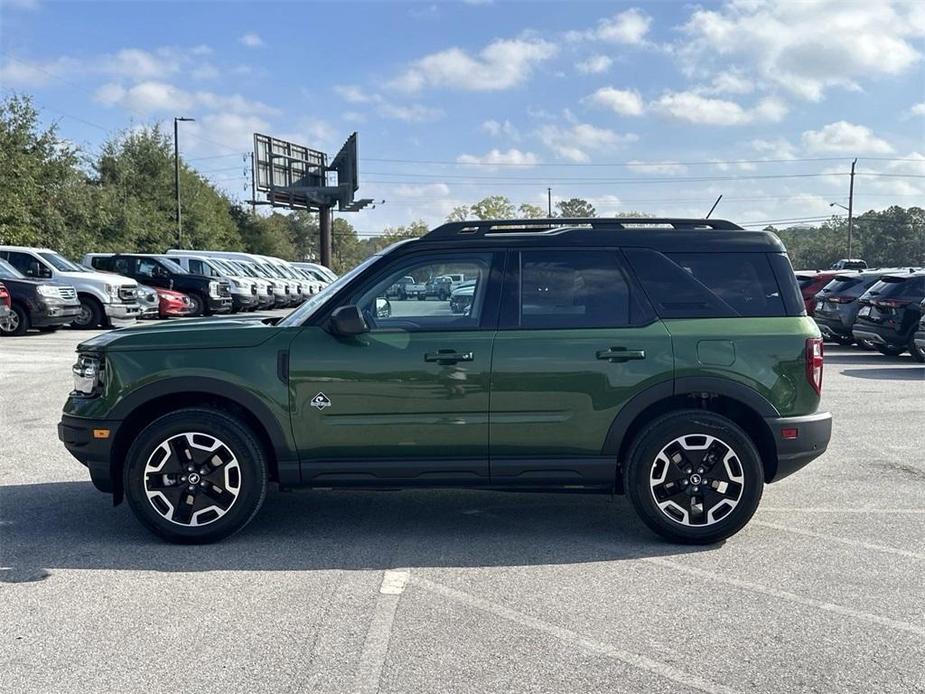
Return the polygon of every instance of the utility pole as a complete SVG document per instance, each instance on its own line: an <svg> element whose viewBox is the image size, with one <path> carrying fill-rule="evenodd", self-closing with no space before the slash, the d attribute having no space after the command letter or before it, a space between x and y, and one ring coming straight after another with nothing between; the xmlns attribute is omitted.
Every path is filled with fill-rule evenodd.
<svg viewBox="0 0 925 694"><path fill-rule="evenodd" d="M253 152L250 153L251 175L251 210L253 215L256 215L256 178L254 154Z"/></svg>
<svg viewBox="0 0 925 694"><path fill-rule="evenodd" d="M332 261L332 208L329 206L321 206L319 209L319 225L321 265L330 268Z"/></svg>
<svg viewBox="0 0 925 694"><path fill-rule="evenodd" d="M853 222L853 196L855 172L855 168L857 161L856 157L851 165L849 192L848 219L848 248L847 257L852 259L852 244Z"/></svg>
<svg viewBox="0 0 925 694"><path fill-rule="evenodd" d="M181 208L180 185L180 166L178 140L178 122L191 122L195 119L184 117L174 117L174 144L175 166L175 192L176 214L176 245L178 249L182 249L182 229Z"/></svg>
<svg viewBox="0 0 925 694"><path fill-rule="evenodd" d="M548 209L548 218L552 218L552 210L551 191L551 187L547 187Z"/></svg>

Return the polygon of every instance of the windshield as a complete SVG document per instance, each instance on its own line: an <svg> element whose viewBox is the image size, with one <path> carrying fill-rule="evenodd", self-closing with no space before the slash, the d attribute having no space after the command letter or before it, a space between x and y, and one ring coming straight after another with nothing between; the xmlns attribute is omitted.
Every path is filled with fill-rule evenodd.
<svg viewBox="0 0 925 694"><path fill-rule="evenodd" d="M5 260L0 259L0 278L5 279L25 279L25 276L23 275Z"/></svg>
<svg viewBox="0 0 925 694"><path fill-rule="evenodd" d="M298 326L306 320L331 296L380 258L382 254L371 256L311 297L277 324L282 327Z"/></svg>
<svg viewBox="0 0 925 694"><path fill-rule="evenodd" d="M176 274L190 274L185 270L178 264L174 261L168 257L160 256L158 260L165 268Z"/></svg>
<svg viewBox="0 0 925 694"><path fill-rule="evenodd" d="M260 277L247 263L236 261L229 261L232 267L239 269L245 276L252 277Z"/></svg>
<svg viewBox="0 0 925 694"><path fill-rule="evenodd" d="M218 269L225 274L232 276L236 276L240 274L236 269L227 264L221 260L217 259L210 259L210 262Z"/></svg>
<svg viewBox="0 0 925 694"><path fill-rule="evenodd" d="M53 252L39 252L40 256L54 266L57 270L65 272L87 272L84 268Z"/></svg>
<svg viewBox="0 0 925 694"><path fill-rule="evenodd" d="M273 267L277 269L285 277L291 279L298 279L298 277L287 265L273 263Z"/></svg>
<svg viewBox="0 0 925 694"><path fill-rule="evenodd" d="M265 274L272 277L281 278L285 279L285 276L276 268L268 264L257 264L257 267L261 269Z"/></svg>

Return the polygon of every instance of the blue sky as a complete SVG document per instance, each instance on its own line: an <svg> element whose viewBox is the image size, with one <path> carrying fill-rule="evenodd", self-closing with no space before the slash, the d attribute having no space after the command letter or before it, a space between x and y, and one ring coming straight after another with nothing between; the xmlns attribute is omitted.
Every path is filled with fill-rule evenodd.
<svg viewBox="0 0 925 694"><path fill-rule="evenodd" d="M329 2L60 2L5 0L0 8L0 86L33 95L48 121L58 121L61 134L92 151L118 130L183 115L198 119L183 126L180 146L191 163L235 197L246 198L243 153L250 151L254 130L289 138L333 153L352 130L359 131L361 196L387 202L350 218L358 230L369 234L419 217L436 224L454 207L497 192L515 201L545 205L547 185L556 199L577 196L591 200L601 213L636 210L657 214L702 216L720 192L725 196L716 214L741 222L821 218L831 213L830 202L847 203L849 160L858 156L857 205L861 210L925 202L925 2L769 2L746 0L725 3Z"/></svg>

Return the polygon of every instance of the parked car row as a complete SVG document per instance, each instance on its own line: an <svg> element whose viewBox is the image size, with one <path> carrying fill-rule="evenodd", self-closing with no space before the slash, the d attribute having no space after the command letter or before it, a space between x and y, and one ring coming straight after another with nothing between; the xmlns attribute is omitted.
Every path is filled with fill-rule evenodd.
<svg viewBox="0 0 925 694"><path fill-rule="evenodd" d="M856 343L862 347L876 350L886 355L896 356L908 351L916 361L925 362L925 340L922 335L925 312L925 268L872 268L832 272L800 271L796 273L808 314L814 317L825 340L845 345Z"/></svg>
<svg viewBox="0 0 925 694"><path fill-rule="evenodd" d="M111 327L115 323L140 319L211 315L296 306L323 289L337 277L327 268L306 262L290 263L279 258L234 252L170 250L163 254L127 253L87 253L78 264L49 249L0 245L0 278L5 281L6 301L0 296L0 335L21 335L31 328L49 331L67 325L79 328Z"/></svg>

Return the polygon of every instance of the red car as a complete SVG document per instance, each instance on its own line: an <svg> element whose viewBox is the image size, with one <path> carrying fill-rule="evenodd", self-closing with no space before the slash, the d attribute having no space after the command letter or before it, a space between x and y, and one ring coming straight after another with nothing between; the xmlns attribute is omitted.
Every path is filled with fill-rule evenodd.
<svg viewBox="0 0 925 694"><path fill-rule="evenodd" d="M810 271L796 271L795 274L799 284L807 315L813 316L815 309L815 295L823 289L840 272L835 270L819 271L814 270Z"/></svg>
<svg viewBox="0 0 925 694"><path fill-rule="evenodd" d="M159 299L159 313L160 317L180 317L189 315L193 309L192 303L187 295L181 292L160 288L156 288Z"/></svg>

